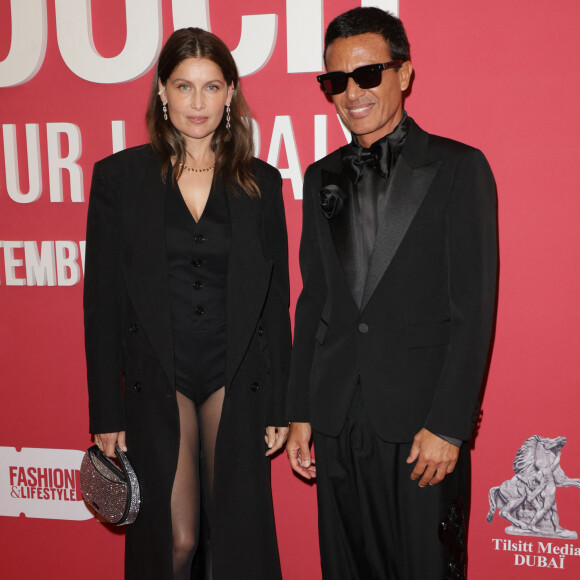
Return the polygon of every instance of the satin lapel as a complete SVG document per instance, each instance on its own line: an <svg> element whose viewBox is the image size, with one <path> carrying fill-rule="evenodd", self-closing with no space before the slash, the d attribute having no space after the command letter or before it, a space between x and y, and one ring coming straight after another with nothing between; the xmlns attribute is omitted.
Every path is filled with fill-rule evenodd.
<svg viewBox="0 0 580 580"><path fill-rule="evenodd" d="M339 173L332 172L322 169L321 174L321 183L322 187L332 184L337 185L345 192L347 198L342 210L328 219L329 226L337 255L345 273L346 281L356 303L360 307L364 286L364 280L361 266L357 259L361 255L360 248L361 241L360 236L356 235L358 230L354 208L354 199L352 183L349 178Z"/></svg>
<svg viewBox="0 0 580 580"><path fill-rule="evenodd" d="M396 252L428 190L439 167L439 161L415 168L411 167L402 154L397 162L395 169L389 183L386 204L379 226L366 280L361 305L361 310L365 308L392 260Z"/></svg>
<svg viewBox="0 0 580 580"><path fill-rule="evenodd" d="M171 321L171 309L166 248L165 225L165 206L166 186L161 180L159 163L155 161L143 167L143 176L140 184L134 184L135 193L127 228L131 232L127 237L125 252L125 268L128 291L144 330L171 384L175 384L173 345Z"/></svg>
<svg viewBox="0 0 580 580"><path fill-rule="evenodd" d="M231 250L228 269L226 385L230 384L242 361L258 322L268 290L273 265L271 260L266 263L259 237L257 217L252 205L260 203L251 199L241 191L237 197L228 189L226 193L228 199L232 229ZM223 188L219 183L217 187Z"/></svg>

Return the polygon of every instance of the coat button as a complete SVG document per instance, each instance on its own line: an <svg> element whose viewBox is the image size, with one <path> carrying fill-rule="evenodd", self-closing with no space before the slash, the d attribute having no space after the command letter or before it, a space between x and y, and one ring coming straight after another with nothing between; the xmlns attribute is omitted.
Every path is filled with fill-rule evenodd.
<svg viewBox="0 0 580 580"><path fill-rule="evenodd" d="M258 392L258 391L260 387L259 383L255 382L254 382L252 383L251 383L250 387L253 392Z"/></svg>
<svg viewBox="0 0 580 580"><path fill-rule="evenodd" d="M201 281L199 280L195 280L193 283L193 288L196 290L201 290L203 287L203 285Z"/></svg>
<svg viewBox="0 0 580 580"><path fill-rule="evenodd" d="M194 311L197 316L203 316L205 312L205 311L204 307L200 306L197 306Z"/></svg>
<svg viewBox="0 0 580 580"><path fill-rule="evenodd" d="M194 239L195 243L200 244L206 241L206 239L204 235L202 234L196 234L194 237Z"/></svg>
<svg viewBox="0 0 580 580"><path fill-rule="evenodd" d="M142 383L138 382L134 384L134 388L137 392L141 392L143 387Z"/></svg>
<svg viewBox="0 0 580 580"><path fill-rule="evenodd" d="M369 328L367 324L365 323L360 323L358 327L359 332L364 334L368 333Z"/></svg>
<svg viewBox="0 0 580 580"><path fill-rule="evenodd" d="M257 333L260 337L264 335L264 328L260 326L260 327L257 328Z"/></svg>
<svg viewBox="0 0 580 580"><path fill-rule="evenodd" d="M138 325L134 323L130 325L129 330L132 333L136 333L138 330Z"/></svg>
<svg viewBox="0 0 580 580"><path fill-rule="evenodd" d="M197 268L201 267L202 261L200 258L196 257L195 256L192 260L191 265L196 268Z"/></svg>

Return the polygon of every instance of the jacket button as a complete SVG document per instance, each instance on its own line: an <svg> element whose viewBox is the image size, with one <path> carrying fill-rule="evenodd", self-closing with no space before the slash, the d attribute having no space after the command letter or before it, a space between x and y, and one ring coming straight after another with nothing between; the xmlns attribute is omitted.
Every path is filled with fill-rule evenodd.
<svg viewBox="0 0 580 580"><path fill-rule="evenodd" d="M193 283L193 288L196 290L201 290L203 287L203 285L201 281L199 280L195 280Z"/></svg>
<svg viewBox="0 0 580 580"><path fill-rule="evenodd" d="M255 382L252 382L250 386L252 391L257 393L260 387L259 383Z"/></svg>
<svg viewBox="0 0 580 580"><path fill-rule="evenodd" d="M264 335L264 328L260 326L260 327L257 328L257 333L260 337Z"/></svg>
<svg viewBox="0 0 580 580"><path fill-rule="evenodd" d="M369 328L367 324L365 323L360 323L358 327L359 332L364 334L368 333Z"/></svg>
<svg viewBox="0 0 580 580"><path fill-rule="evenodd" d="M138 382L134 384L134 388L137 392L141 392L143 387L142 383Z"/></svg>
<svg viewBox="0 0 580 580"><path fill-rule="evenodd" d="M206 239L204 235L202 234L196 234L194 237L194 239L195 243L200 244L206 241Z"/></svg>
<svg viewBox="0 0 580 580"><path fill-rule="evenodd" d="M200 258L196 257L194 257L191 262L192 266L197 268L201 267L202 261Z"/></svg>
<svg viewBox="0 0 580 580"><path fill-rule="evenodd" d="M205 312L205 311L204 307L200 306L199 306L195 308L195 311L194 311L197 316L203 316Z"/></svg>
<svg viewBox="0 0 580 580"><path fill-rule="evenodd" d="M132 333L136 333L138 330L138 325L134 323L130 325L129 330Z"/></svg>

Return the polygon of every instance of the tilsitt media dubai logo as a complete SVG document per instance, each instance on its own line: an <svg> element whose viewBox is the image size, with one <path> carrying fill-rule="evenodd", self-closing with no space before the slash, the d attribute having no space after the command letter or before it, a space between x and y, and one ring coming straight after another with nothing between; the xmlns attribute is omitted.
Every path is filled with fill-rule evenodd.
<svg viewBox="0 0 580 580"><path fill-rule="evenodd" d="M510 552L514 554L514 564L545 568L555 568L564 569L566 556L580 556L580 548L570 541L578 538L578 532L561 527L556 500L556 492L559 487L574 487L580 490L580 478L567 477L561 465L562 449L566 443L566 437L548 438L534 435L526 439L515 455L513 463L514 476L489 490L489 511L487 515L487 521L492 524L496 510L510 525L503 530L509 535L543 539L531 541L502 538L493 538L492 543L495 550ZM547 541L543 538L565 541Z"/></svg>
<svg viewBox="0 0 580 580"><path fill-rule="evenodd" d="M0 516L18 517L22 514L30 518L37 518L71 520L89 520L93 515L86 507L81 495L79 481L79 469L84 453L77 450L45 449L39 448L23 448L20 452L12 447L0 447Z"/></svg>

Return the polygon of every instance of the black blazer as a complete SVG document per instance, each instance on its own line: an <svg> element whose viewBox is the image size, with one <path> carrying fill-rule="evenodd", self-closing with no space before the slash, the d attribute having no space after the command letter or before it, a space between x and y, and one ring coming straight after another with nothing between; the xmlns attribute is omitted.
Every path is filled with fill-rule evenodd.
<svg viewBox="0 0 580 580"><path fill-rule="evenodd" d="M368 417L381 438L394 442L410 441L423 426L434 433L465 440L469 439L478 411L477 400L486 366L494 315L497 261L496 202L494 179L482 152L449 139L429 135L412 122L405 145L390 178L385 212L380 218L376 241L360 303L356 302L356 263L353 256L353 235L352 184L343 174L340 149L309 167L304 178L303 229L299 256L304 286L297 305L288 406L289 420L311 422L314 429L333 437L341 431L359 374ZM320 189L329 185L341 188L346 198L344 206L328 219L320 209Z"/></svg>
<svg viewBox="0 0 580 580"><path fill-rule="evenodd" d="M144 501L137 521L127 528L126 578L172 578L170 499L179 443L179 423L176 399L168 272L165 241L165 186L161 179L161 161L148 145L122 151L95 164L88 213L84 299L86 352L89 395L90 432L99 433L126 430L129 455L140 480ZM240 565L254 578L280 578L270 486L269 460L264 457L264 426L285 424L286 386L290 360L289 292L286 231L280 173L257 158L252 164L262 196L255 200L217 180L215 187L225 190L230 208L232 239L228 270L227 305L226 391L216 448L214 494L216 530L212 542L215 579L231 579Z"/></svg>

